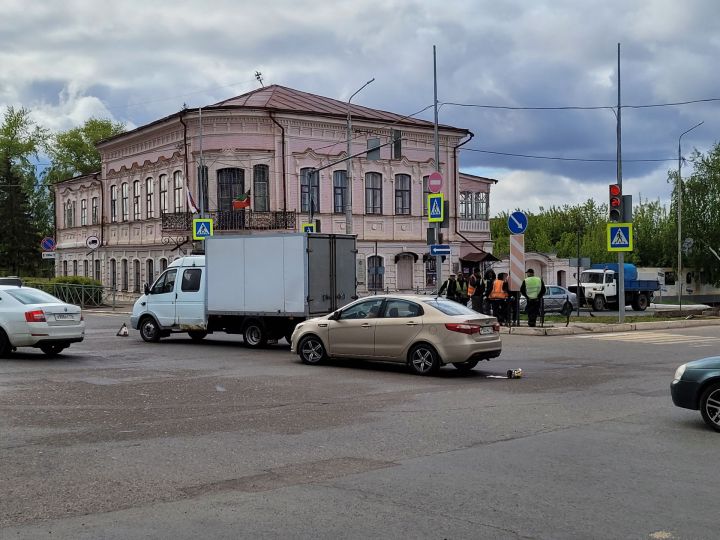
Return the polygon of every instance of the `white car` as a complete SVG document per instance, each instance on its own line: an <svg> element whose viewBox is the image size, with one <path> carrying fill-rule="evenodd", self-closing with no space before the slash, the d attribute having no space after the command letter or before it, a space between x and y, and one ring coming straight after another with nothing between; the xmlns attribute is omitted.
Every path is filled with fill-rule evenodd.
<svg viewBox="0 0 720 540"><path fill-rule="evenodd" d="M80 342L84 339L85 323L80 307L66 303L43 291L29 287L10 285L0 285L0 358L18 347L31 347L38 348L49 356L55 356L73 343Z"/></svg>

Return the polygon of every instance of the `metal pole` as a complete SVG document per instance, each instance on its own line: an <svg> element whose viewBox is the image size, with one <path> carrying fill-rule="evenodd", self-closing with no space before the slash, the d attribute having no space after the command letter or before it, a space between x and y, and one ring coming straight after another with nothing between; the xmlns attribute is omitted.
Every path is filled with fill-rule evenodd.
<svg viewBox="0 0 720 540"><path fill-rule="evenodd" d="M618 88L617 123L617 183L622 191L622 154L621 143L622 139L621 114L621 83L620 60L620 43L617 44L617 66ZM617 289L618 309L619 313L618 318L618 323L623 323L625 318L625 295L624 272L624 252L620 251L618 254L618 278Z"/></svg>
<svg viewBox="0 0 720 540"><path fill-rule="evenodd" d="M433 45L433 63L434 85L434 137L435 159L436 168L437 172L440 172L439 144L438 127L438 110L437 87L436 45ZM438 255L436 258L436 270L437 290L439 293L439 290L442 285L442 256ZM436 243L437 241L439 244L441 223L437 221L436 226Z"/></svg>
<svg viewBox="0 0 720 540"><path fill-rule="evenodd" d="M683 280L681 279L682 273L682 187L681 165L682 163L681 148L681 140L683 136L698 127L704 123L704 120L684 132L679 136L678 143L678 167L677 190L677 220L678 238L677 242L678 258L678 270L677 281L678 299L680 314L682 314L682 294Z"/></svg>
<svg viewBox="0 0 720 540"><path fill-rule="evenodd" d="M580 283L580 230L578 227L577 234L577 258L576 265L577 263L576 276L576 298L578 303L577 314L578 318L580 315L581 289Z"/></svg>
<svg viewBox="0 0 720 540"><path fill-rule="evenodd" d="M376 79L372 78L351 95L347 102L347 150L346 173L346 199L345 206L346 234L353 234L352 204L352 189L353 185L352 180L352 161L351 154L352 122L351 118L350 103L353 97Z"/></svg>
<svg viewBox="0 0 720 540"><path fill-rule="evenodd" d="M198 177L198 181L200 210L200 217L205 218L204 184L204 178L205 174L204 170L203 147L203 137L202 114L202 109L200 106L199 111L199 135L200 157L200 164Z"/></svg>

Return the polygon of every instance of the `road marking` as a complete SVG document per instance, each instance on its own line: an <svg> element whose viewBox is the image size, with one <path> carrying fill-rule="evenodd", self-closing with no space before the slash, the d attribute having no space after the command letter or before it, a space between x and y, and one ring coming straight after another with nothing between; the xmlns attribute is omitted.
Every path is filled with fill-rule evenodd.
<svg viewBox="0 0 720 540"><path fill-rule="evenodd" d="M590 334L578 336L573 336L577 339L595 339L605 341L616 341L635 342L658 345L673 344L695 343L694 347L708 347L713 346L718 342L720 342L720 338L716 337L690 336L660 332L639 331L635 332L597 334Z"/></svg>

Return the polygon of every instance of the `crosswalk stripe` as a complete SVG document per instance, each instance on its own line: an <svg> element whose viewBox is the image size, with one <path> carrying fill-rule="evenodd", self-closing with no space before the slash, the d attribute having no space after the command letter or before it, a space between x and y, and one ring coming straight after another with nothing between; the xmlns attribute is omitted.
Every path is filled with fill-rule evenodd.
<svg viewBox="0 0 720 540"><path fill-rule="evenodd" d="M605 341L612 341L635 342L658 345L673 344L696 343L692 346L711 346L719 341L720 338L715 337L689 336L678 334L671 334L656 332L632 332L597 334L591 334L579 336L575 338L594 339Z"/></svg>

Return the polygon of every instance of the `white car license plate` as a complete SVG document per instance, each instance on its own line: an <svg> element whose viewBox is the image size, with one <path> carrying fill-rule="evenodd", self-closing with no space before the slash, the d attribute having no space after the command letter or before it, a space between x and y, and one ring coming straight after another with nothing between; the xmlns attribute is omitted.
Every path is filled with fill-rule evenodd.
<svg viewBox="0 0 720 540"><path fill-rule="evenodd" d="M492 334L493 330L492 326L483 326L481 330L481 334Z"/></svg>
<svg viewBox="0 0 720 540"><path fill-rule="evenodd" d="M74 318L72 314L55 314L55 319L58 320L73 320L73 318Z"/></svg>

